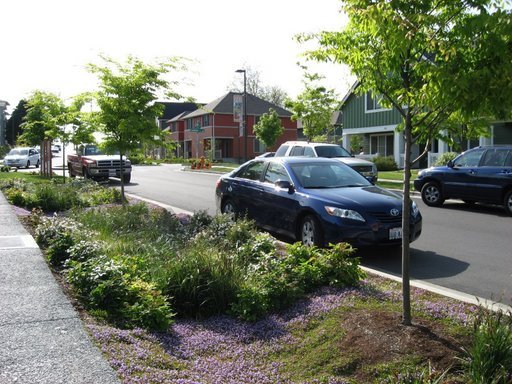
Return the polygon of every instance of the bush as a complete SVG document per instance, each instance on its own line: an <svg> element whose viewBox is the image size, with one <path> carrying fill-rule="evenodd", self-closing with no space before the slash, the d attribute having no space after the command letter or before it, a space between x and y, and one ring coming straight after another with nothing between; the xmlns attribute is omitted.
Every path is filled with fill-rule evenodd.
<svg viewBox="0 0 512 384"><path fill-rule="evenodd" d="M207 316L225 312L235 297L244 275L236 262L235 258L229 253L219 249L209 242L198 240L186 247L170 264L167 271L167 287L165 291L166 295L172 298L173 307L181 314L189 316Z"/></svg>
<svg viewBox="0 0 512 384"><path fill-rule="evenodd" d="M321 249L314 247L308 247L300 243L287 246L287 254L266 253L255 262L249 270L249 275L238 292L237 299L230 307L231 313L243 319L252 321L264 315L267 311L281 309L288 306L298 298L322 285L355 286L365 273L359 268L359 259L349 257L354 251L350 245L342 243L334 245L329 249Z"/></svg>
<svg viewBox="0 0 512 384"><path fill-rule="evenodd" d="M160 330L164 330L169 327L173 315L170 307L161 294L151 283L145 282L133 275L132 268L128 265L112 260L105 256L97 256L82 262L71 261L67 275L68 281L71 283L87 309L97 316L105 319L119 326L128 328L141 327Z"/></svg>
<svg viewBox="0 0 512 384"><path fill-rule="evenodd" d="M5 190L4 189L4 193L7 199L11 204L22 207L26 206L26 199L27 195L24 191L20 189L15 187L12 187Z"/></svg>
<svg viewBox="0 0 512 384"><path fill-rule="evenodd" d="M39 208L46 212L59 212L68 210L72 208L80 206L80 201L76 192L72 187L54 184L43 184L39 185L36 185L34 193L27 199L27 208Z"/></svg>
<svg viewBox="0 0 512 384"><path fill-rule="evenodd" d="M447 165L448 162L452 160L457 156L458 156L458 153L452 152L448 152L444 153L440 156L438 158L434 165L435 166L443 166Z"/></svg>
<svg viewBox="0 0 512 384"><path fill-rule="evenodd" d="M377 167L378 171L393 171L398 169L398 167L393 157L391 156L386 157L380 156L373 158L372 160Z"/></svg>
<svg viewBox="0 0 512 384"><path fill-rule="evenodd" d="M476 384L494 383L495 384L508 384L512 382L512 313L504 313L503 311L493 312L480 308L473 324L473 340L472 344L466 352L466 356L463 361L466 375L471 383Z"/></svg>
<svg viewBox="0 0 512 384"><path fill-rule="evenodd" d="M39 245L46 250L46 256L51 265L56 268L61 268L70 257L69 250L75 243L75 239L74 235L81 229L81 225L77 222L68 218L55 217L53 218L43 218L36 229L36 240Z"/></svg>

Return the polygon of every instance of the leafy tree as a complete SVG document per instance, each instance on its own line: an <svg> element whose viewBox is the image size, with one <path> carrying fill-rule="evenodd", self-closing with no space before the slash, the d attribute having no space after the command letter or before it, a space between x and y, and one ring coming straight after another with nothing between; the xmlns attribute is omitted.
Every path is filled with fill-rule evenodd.
<svg viewBox="0 0 512 384"><path fill-rule="evenodd" d="M182 59L178 58L171 58L155 64L147 64L130 55L124 63L120 63L103 56L104 65L89 64L88 69L93 73L97 75L100 83L100 90L96 92L95 98L100 110L96 116L101 131L105 136L102 147L109 153L119 152L122 165L123 156L138 149L143 143L163 143L162 133L157 124L157 118L163 113L164 105L156 102L160 93L165 92L166 97L179 98L179 95L172 90L174 84L161 77L172 70L183 70ZM121 190L124 204L125 199L124 188L124 175L122 166L121 171Z"/></svg>
<svg viewBox="0 0 512 384"><path fill-rule="evenodd" d="M284 106L292 111L292 120L301 120L302 122L304 135L310 140L316 137L324 135L327 136L332 128L331 121L333 112L338 108L339 104L337 97L334 90L326 88L318 83L323 77L317 74L308 74L307 71L304 75L305 79L303 81L305 88L303 92L297 96L296 100L287 99Z"/></svg>
<svg viewBox="0 0 512 384"><path fill-rule="evenodd" d="M8 119L6 128L7 132L7 141L10 145L14 145L17 141L18 137L22 132L21 126L23 119L27 112L26 109L26 100L20 100L18 104L12 113L10 118Z"/></svg>
<svg viewBox="0 0 512 384"><path fill-rule="evenodd" d="M31 145L42 145L44 140L52 140L61 136L66 120L66 108L62 100L56 94L35 90L32 94L26 101L27 113L24 118L24 122L21 125L23 132L19 139L21 142L25 142ZM41 168L45 176L51 177L51 169ZM42 151L42 162L46 162L44 150Z"/></svg>
<svg viewBox="0 0 512 384"><path fill-rule="evenodd" d="M255 134L258 139L265 143L266 147L271 147L276 142L277 138L283 134L284 130L281 124L281 121L277 113L274 109L270 109L268 113L264 113L260 118L257 124L253 128Z"/></svg>
<svg viewBox="0 0 512 384"><path fill-rule="evenodd" d="M251 94L271 103L278 106L283 106L287 96L286 92L277 86L265 86L261 80L259 71L247 65L242 66L246 71L246 89L247 93ZM240 83L239 76L229 85L228 89L231 91L241 93L243 92L243 83Z"/></svg>
<svg viewBox="0 0 512 384"><path fill-rule="evenodd" d="M512 109L512 22L510 12L497 0L345 0L342 7L350 19L344 30L299 37L305 39L315 38L319 44L319 48L307 54L310 58L347 64L360 81L359 93L371 91L377 96L382 96L382 106L395 108L402 117L401 128L405 142L405 170L404 174L402 271L403 295L403 324L411 324L409 269L410 176L411 166L417 159L411 159L411 146L417 142L428 143L422 155L426 154L429 142L434 138L443 137L450 118L456 113L464 124L482 117L505 117Z"/></svg>

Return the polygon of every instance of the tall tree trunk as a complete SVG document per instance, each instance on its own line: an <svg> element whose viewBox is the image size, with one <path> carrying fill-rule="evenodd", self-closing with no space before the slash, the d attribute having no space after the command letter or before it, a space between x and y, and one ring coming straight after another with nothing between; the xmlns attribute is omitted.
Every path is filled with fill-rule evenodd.
<svg viewBox="0 0 512 384"><path fill-rule="evenodd" d="M402 240L402 285L403 307L403 316L402 323L405 325L411 325L411 313L410 290L410 208L411 204L410 200L411 158L412 125L410 112L407 112L405 124L404 137L405 141L404 160L404 184L403 191L402 224L403 237Z"/></svg>

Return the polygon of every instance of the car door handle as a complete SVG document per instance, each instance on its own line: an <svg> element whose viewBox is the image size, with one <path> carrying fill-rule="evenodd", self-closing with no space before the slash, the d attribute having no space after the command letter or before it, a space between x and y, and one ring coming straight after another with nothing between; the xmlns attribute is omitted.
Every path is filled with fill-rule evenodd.
<svg viewBox="0 0 512 384"><path fill-rule="evenodd" d="M472 175L476 174L476 171L472 169L467 172Z"/></svg>

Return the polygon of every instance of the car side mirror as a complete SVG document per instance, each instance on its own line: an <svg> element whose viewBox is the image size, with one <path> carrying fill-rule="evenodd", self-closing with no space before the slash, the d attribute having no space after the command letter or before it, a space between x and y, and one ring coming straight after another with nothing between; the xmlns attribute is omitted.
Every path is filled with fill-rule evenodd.
<svg viewBox="0 0 512 384"><path fill-rule="evenodd" d="M275 183L276 188L287 189L290 194L294 193L295 190L293 184L286 180L277 180Z"/></svg>
<svg viewBox="0 0 512 384"><path fill-rule="evenodd" d="M454 166L454 162L455 161L452 160L448 161L447 166L451 168L455 167Z"/></svg>

